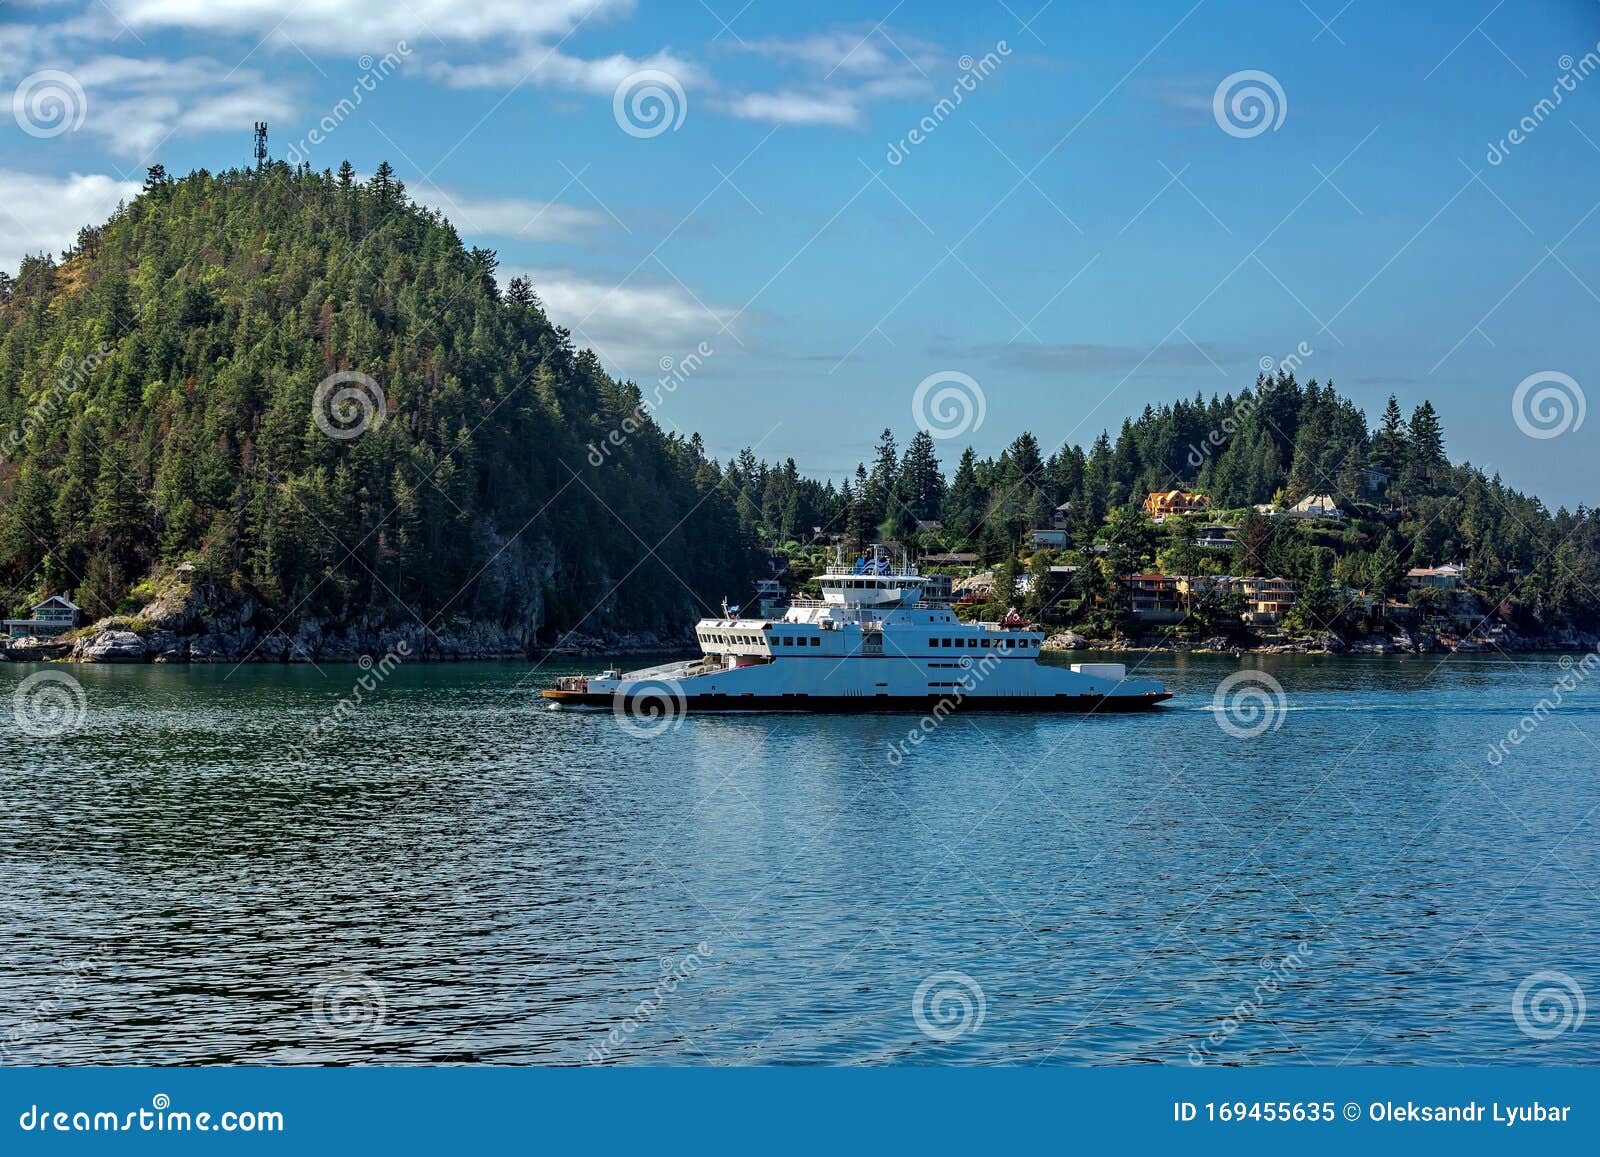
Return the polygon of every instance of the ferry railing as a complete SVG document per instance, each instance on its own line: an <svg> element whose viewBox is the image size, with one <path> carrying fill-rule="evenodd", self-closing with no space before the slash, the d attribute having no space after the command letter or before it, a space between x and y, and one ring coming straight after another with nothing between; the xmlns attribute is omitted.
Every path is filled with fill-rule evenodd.
<svg viewBox="0 0 1600 1157"><path fill-rule="evenodd" d="M647 679L664 677L674 673L679 674L685 674L702 660L679 660L674 662L658 665L654 667L628 672L625 676L630 679Z"/></svg>

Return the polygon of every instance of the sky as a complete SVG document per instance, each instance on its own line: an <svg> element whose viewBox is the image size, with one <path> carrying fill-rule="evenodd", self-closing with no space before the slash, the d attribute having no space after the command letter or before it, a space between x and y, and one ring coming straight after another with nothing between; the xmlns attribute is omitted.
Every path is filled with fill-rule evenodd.
<svg viewBox="0 0 1600 1157"><path fill-rule="evenodd" d="M663 426L700 435L721 459L746 446L817 476L844 477L890 426L901 440L929 427L949 470L965 445L993 455L1026 428L1049 449L1112 429L1150 404L1243 389L1267 363L1336 385L1376 417L1392 392L1407 411L1429 398L1443 417L1449 451L1556 505L1593 504L1600 418L1582 419L1600 372L1600 5L1593 0L1462 0L1400 6L1357 0L1095 4L1026 0L788 4L769 0L385 0L0 0L0 86L13 115L0 115L0 267L69 244L81 225L104 219L158 161L171 173L248 163L253 121L268 121L272 156L367 173L388 159L414 199L441 209L468 242L497 249L503 277L527 274L551 316L616 374L639 381Z"/></svg>

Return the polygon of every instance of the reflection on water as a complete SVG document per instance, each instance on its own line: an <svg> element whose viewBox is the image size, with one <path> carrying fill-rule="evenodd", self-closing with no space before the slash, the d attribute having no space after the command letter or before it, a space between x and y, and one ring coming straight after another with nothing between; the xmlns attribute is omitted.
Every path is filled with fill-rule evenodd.
<svg viewBox="0 0 1600 1157"><path fill-rule="evenodd" d="M1596 819L1600 692L1585 683L1496 767L1486 753L1563 675L1551 657L1249 658L1283 684L1287 710L1277 727L1243 740L1220 728L1211 693L1238 659L1166 655L1128 659L1180 693L1157 714L1128 716L956 716L893 764L885 754L915 721L903 716L694 716L653 739L629 736L607 715L546 711L535 692L569 667L402 665L345 718L309 737L362 673L357 668L72 668L88 708L80 727L57 739L26 736L1 707L0 908L8 966L0 976L0 1046L9 1062L973 1063L1278 1062L1574 1063L1600 1060L1594 1031L1526 1032L1511 1008L1519 983L1549 971L1600 997ZM0 664L4 702L33 667Z"/></svg>

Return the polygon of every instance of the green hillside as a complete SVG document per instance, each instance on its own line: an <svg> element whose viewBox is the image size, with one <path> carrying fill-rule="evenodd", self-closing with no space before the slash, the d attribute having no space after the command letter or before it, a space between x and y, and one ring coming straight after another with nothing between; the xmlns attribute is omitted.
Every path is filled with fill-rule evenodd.
<svg viewBox="0 0 1600 1157"><path fill-rule="evenodd" d="M498 289L493 252L467 248L440 215L412 204L386 164L364 184L345 165L337 175L276 165L170 180L154 169L143 193L103 225L85 228L68 254L32 257L0 282L0 585L8 614L22 613L41 592L71 590L90 618L134 611L178 564L192 564L195 584L254 606L258 630L376 617L430 631L466 621L521 629L531 648L554 643L568 630L607 634L679 632L724 595L739 596L760 563L718 471L697 442L666 434L646 418L596 467L587 448L621 427L641 401L636 387L609 379L592 352L576 349L523 280ZM340 370L369 376L383 393L384 418L345 438L358 409L323 406L324 431L313 412L319 384Z"/></svg>

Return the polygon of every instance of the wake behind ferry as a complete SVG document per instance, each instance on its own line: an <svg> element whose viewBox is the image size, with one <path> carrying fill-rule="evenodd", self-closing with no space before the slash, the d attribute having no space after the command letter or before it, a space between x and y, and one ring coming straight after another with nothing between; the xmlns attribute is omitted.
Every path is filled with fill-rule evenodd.
<svg viewBox="0 0 1600 1157"><path fill-rule="evenodd" d="M698 658L630 672L611 669L597 675L564 677L541 694L555 706L658 711L923 711L945 701L949 709L1048 712L1126 711L1150 708L1172 696L1159 681L1127 678L1123 663L1080 663L1065 667L1039 663L1044 633L1028 629L1014 613L1001 622L962 623L950 608L921 601L926 579L903 561L897 570L877 550L848 566L836 560L820 578L821 600L795 599L781 617L742 618L724 602L724 617L702 619L695 629L702 653Z"/></svg>

